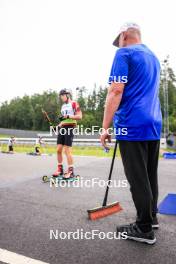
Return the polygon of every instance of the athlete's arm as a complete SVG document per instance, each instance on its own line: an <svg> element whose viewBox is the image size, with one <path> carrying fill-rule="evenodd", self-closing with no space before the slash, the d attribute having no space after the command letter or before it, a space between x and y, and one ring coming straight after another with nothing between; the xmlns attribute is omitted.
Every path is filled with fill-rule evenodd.
<svg viewBox="0 0 176 264"><path fill-rule="evenodd" d="M105 132L101 137L101 142L104 147L107 147L105 141L107 138L110 142L110 135L108 135L107 130L110 127L113 117L119 106L121 101L124 89L125 84L123 83L112 82L110 87L109 87L105 105L103 122L102 127L104 128Z"/></svg>
<svg viewBox="0 0 176 264"><path fill-rule="evenodd" d="M69 115L69 119L70 118L74 120L81 120L82 118L82 111L80 110L78 111L77 112L76 110L75 115Z"/></svg>
<svg viewBox="0 0 176 264"><path fill-rule="evenodd" d="M75 106L75 108L74 106L75 111L74 115L70 115L66 118L69 118L75 120L81 120L82 118L82 112L78 103L76 102L74 102Z"/></svg>

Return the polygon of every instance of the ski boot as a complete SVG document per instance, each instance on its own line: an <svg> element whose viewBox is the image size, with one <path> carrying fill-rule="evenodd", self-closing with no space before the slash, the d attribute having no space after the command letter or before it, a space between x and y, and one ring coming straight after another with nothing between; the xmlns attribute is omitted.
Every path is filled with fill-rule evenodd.
<svg viewBox="0 0 176 264"><path fill-rule="evenodd" d="M63 165L62 164L58 164L58 168L57 168L56 172L54 172L52 176L54 177L52 178L62 178L64 173L63 170Z"/></svg>
<svg viewBox="0 0 176 264"><path fill-rule="evenodd" d="M56 172L55 172L50 176L44 175L42 178L43 182L49 182L50 180L51 179L55 179L53 180L59 179L57 180L62 180L63 178L64 171L63 170L63 166L62 164L58 164L58 168L57 168Z"/></svg>
<svg viewBox="0 0 176 264"><path fill-rule="evenodd" d="M72 181L77 180L80 176L79 175L75 175L74 172L74 168L73 167L69 167L68 170L68 172L64 173L63 178L63 180L68 181Z"/></svg>

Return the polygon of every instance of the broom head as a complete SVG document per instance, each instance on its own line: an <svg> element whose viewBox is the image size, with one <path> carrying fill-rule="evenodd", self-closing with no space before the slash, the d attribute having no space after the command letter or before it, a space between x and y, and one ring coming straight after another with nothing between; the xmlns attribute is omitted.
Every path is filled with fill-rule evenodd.
<svg viewBox="0 0 176 264"><path fill-rule="evenodd" d="M120 202L114 202L114 203L106 205L106 206L99 207L87 210L88 214L88 218L91 220L96 220L118 212L122 210L122 208L119 203Z"/></svg>

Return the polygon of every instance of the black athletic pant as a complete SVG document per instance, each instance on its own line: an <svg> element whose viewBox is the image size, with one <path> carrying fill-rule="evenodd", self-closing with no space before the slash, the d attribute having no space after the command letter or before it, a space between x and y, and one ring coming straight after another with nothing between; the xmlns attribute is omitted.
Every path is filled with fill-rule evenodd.
<svg viewBox="0 0 176 264"><path fill-rule="evenodd" d="M139 227L142 231L147 232L153 228L151 226L153 217L156 216L157 211L158 189L158 178L157 173L160 142L159 140L155 141L119 141L120 152L121 154L125 172L128 181L130 185L130 189L132 196L137 212L137 217L136 222Z"/></svg>

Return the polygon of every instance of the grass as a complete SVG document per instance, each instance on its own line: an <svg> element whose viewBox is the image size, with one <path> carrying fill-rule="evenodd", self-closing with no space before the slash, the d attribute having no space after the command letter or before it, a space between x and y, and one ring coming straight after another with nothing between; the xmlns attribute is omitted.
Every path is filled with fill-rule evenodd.
<svg viewBox="0 0 176 264"><path fill-rule="evenodd" d="M73 152L72 150L73 155L83 156L87 156L106 157L112 157L113 153L113 148L110 149L109 153L106 153L104 152L102 147L92 146L73 146ZM34 152L35 145L29 145L23 144L25 145L15 145L14 147L14 151L18 153L25 153ZM44 153L52 154L56 154L56 146L48 146L45 148L46 147L41 147L41 152ZM6 144L2 144L0 147L1 147L1 151L7 151L8 149L8 148ZM6 138L10 137L10 135L0 134L0 138ZM119 150L117 151L117 155L120 155Z"/></svg>
<svg viewBox="0 0 176 264"><path fill-rule="evenodd" d="M0 134L0 138L10 138L12 136L10 135L4 134Z"/></svg>
<svg viewBox="0 0 176 264"><path fill-rule="evenodd" d="M106 157L112 157L113 153L113 148L110 149L109 153L105 153L102 147L89 146L88 148L88 146L84 147L78 146L74 146L73 149L73 154L76 155L89 156ZM119 148L117 151L117 155L120 155Z"/></svg>
<svg viewBox="0 0 176 264"><path fill-rule="evenodd" d="M82 156L86 156L105 157L112 157L113 153L113 148L110 149L109 153L106 153L104 152L102 147L90 146L73 146L73 152L72 150L73 155ZM19 153L23 153L34 152L34 146L30 145L15 145L14 148L15 152ZM44 153L52 154L56 154L56 146L48 146L45 148L46 147L41 147L41 152ZM7 151L7 146L6 144L2 144L0 147L1 147L1 151ZM120 152L118 148L116 156L120 156ZM163 152L167 152L171 151L171 149L167 149ZM160 151L160 158L162 157L162 153Z"/></svg>
<svg viewBox="0 0 176 264"><path fill-rule="evenodd" d="M112 157L113 153L113 149L111 148L109 153L106 153L104 152L102 147L88 146L73 146L73 155L86 156L106 157ZM19 153L23 153L34 152L34 146L28 145L15 145L14 148L15 152ZM55 154L56 152L56 146L47 146L47 148L43 147L41 147L41 151L42 153ZM7 151L7 146L8 145L5 144L1 145L1 151ZM119 149L117 152L117 155L119 155Z"/></svg>
<svg viewBox="0 0 176 264"><path fill-rule="evenodd" d="M106 153L104 152L102 147L92 146L73 146L73 155L83 156L87 156L106 157L112 157L113 153L113 148L110 149L109 153ZM15 152L19 153L23 153L34 152L34 145L28 145L24 144L26 145L15 145L14 148ZM41 152L44 153L52 154L56 154L56 146L48 146L45 148L46 147L41 147ZM7 146L6 144L2 144L0 147L1 147L1 151L7 151ZM10 137L10 135L8 135L0 134L0 138L6 137L4 138ZM174 151L168 148L169 149L164 150L164 152L165 152ZM120 156L120 153L118 148L117 153L117 155ZM162 153L160 151L160 157L162 157Z"/></svg>

